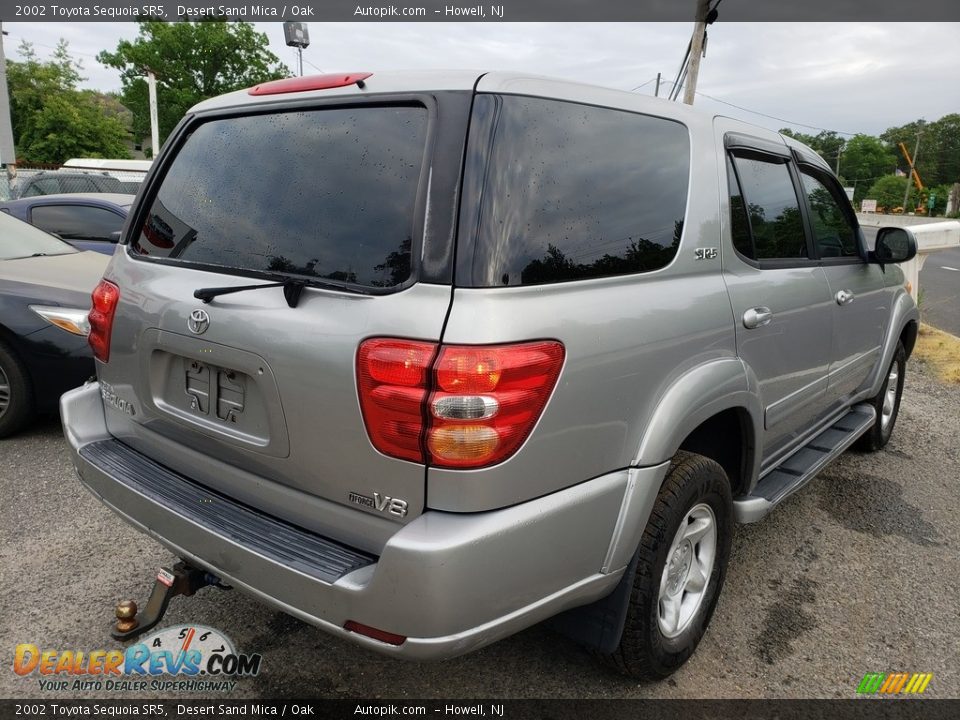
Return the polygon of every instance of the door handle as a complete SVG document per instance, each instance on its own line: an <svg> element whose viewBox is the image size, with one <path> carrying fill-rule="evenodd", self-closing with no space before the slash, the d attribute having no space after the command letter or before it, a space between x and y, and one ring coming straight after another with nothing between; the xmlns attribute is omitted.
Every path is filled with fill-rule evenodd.
<svg viewBox="0 0 960 720"><path fill-rule="evenodd" d="M845 305L849 304L854 301L855 296L852 291L846 290L841 290L836 293L835 298L838 305Z"/></svg>
<svg viewBox="0 0 960 720"><path fill-rule="evenodd" d="M773 315L772 311L766 307L757 307L746 310L743 315L743 326L748 329L754 329L769 324L772 319Z"/></svg>

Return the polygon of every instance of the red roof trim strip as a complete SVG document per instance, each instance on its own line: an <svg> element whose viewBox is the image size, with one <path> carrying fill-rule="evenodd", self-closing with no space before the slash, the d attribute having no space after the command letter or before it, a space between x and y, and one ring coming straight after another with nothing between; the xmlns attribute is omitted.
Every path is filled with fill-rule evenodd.
<svg viewBox="0 0 960 720"><path fill-rule="evenodd" d="M360 84L364 80L370 77L373 73L337 73L289 78L262 83L249 89L247 94L254 95L270 95L345 87L354 84Z"/></svg>

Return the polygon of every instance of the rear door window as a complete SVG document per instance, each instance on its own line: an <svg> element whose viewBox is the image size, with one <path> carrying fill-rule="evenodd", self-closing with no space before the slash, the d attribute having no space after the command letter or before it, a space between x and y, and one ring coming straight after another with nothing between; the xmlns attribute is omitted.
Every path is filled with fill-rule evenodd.
<svg viewBox="0 0 960 720"><path fill-rule="evenodd" d="M31 214L31 223L46 231L55 233L65 238L96 241L110 241L114 233L119 232L124 222L123 217L107 209L80 205L45 205L33 207Z"/></svg>
<svg viewBox="0 0 960 720"><path fill-rule="evenodd" d="M731 210L733 214L733 226L741 235L734 234L735 245L740 252L750 259L761 261L766 260L787 260L808 259L809 255L799 202L790 172L788 162L784 159L771 157L735 156L734 162L742 196L731 195ZM744 221L737 219L745 210L752 240L752 246L748 246L742 237Z"/></svg>
<svg viewBox="0 0 960 720"><path fill-rule="evenodd" d="M479 96L477 102L488 106L477 111L492 114L492 141L483 174L479 220L468 284L481 287L543 284L651 271L666 267L676 254L682 232L687 199L690 153L688 129L676 121L601 107L522 96Z"/></svg>
<svg viewBox="0 0 960 720"><path fill-rule="evenodd" d="M423 106L366 106L252 115L206 121L190 133L167 171L139 233L132 244L132 252L173 261L229 269L239 273L288 274L381 288L399 286L411 277L416 211L427 137L428 113Z"/></svg>

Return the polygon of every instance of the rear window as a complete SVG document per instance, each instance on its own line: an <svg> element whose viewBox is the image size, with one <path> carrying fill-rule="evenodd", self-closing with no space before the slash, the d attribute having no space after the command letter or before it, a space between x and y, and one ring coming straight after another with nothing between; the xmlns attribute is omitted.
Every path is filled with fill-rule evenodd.
<svg viewBox="0 0 960 720"><path fill-rule="evenodd" d="M280 273L382 288L398 286L410 277L415 213L427 134L427 110L419 106L367 106L257 115L208 121L195 129L182 146L164 178L140 232L132 244L132 252L153 257L255 273Z"/></svg>
<svg viewBox="0 0 960 720"><path fill-rule="evenodd" d="M27 223L13 217L8 214L0 213L0 261L36 256L71 254L77 252L73 247L49 234Z"/></svg>
<svg viewBox="0 0 960 720"><path fill-rule="evenodd" d="M491 100L496 103L493 138L483 182L478 234L474 251L471 284L484 287L544 284L657 270L669 264L676 254L681 236L687 198L690 155L688 130L675 121L617 110L530 97L506 96Z"/></svg>

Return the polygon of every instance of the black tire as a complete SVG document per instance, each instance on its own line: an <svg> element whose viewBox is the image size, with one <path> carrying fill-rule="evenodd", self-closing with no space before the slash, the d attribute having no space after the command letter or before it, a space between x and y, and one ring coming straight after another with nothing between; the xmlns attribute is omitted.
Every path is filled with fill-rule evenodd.
<svg viewBox="0 0 960 720"><path fill-rule="evenodd" d="M885 447L892 435L898 415L904 382L905 374L906 353L902 343L898 342L894 355L879 393L869 403L874 406L877 416L875 422L867 432L858 439L854 445L854 449L866 452L876 452ZM884 404L890 381L890 376L896 368L897 373L896 384L892 410L888 420L884 422Z"/></svg>
<svg viewBox="0 0 960 720"><path fill-rule="evenodd" d="M26 368L9 344L0 339L0 439L18 431L31 420L35 413L35 406L33 390Z"/></svg>
<svg viewBox="0 0 960 720"><path fill-rule="evenodd" d="M713 612L723 584L730 551L733 520L730 484L722 467L710 458L682 451L677 453L658 496L638 549L638 562L624 629L618 648L611 655L600 655L606 663L622 673L637 679L662 679L676 671L693 653L704 634ZM707 504L714 514L717 529L714 560L700 604L684 628L674 638L664 634L660 626L660 588L672 544L689 512Z"/></svg>

